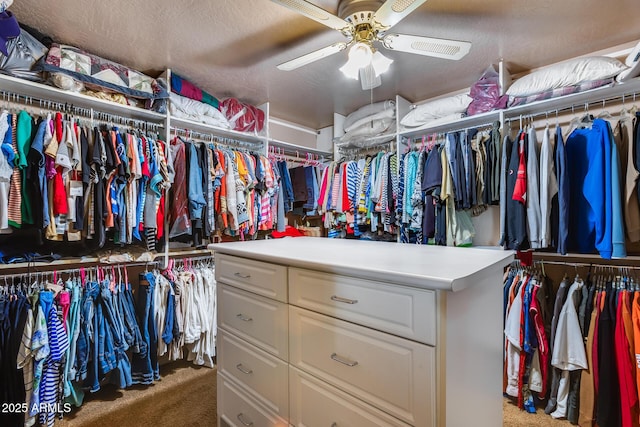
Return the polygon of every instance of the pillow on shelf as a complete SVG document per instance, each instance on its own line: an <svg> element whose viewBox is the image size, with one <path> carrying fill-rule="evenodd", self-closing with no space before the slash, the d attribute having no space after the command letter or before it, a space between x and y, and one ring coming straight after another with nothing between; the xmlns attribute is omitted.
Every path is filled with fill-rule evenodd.
<svg viewBox="0 0 640 427"><path fill-rule="evenodd" d="M379 113L385 110L392 109L395 113L395 102L391 100L383 101L363 106L348 115L345 119L343 127L343 131L347 132L347 129L351 128L354 123L360 120Z"/></svg>
<svg viewBox="0 0 640 427"><path fill-rule="evenodd" d="M640 74L640 41L625 59L625 63L629 68L623 71L617 76L616 80L621 83L636 77Z"/></svg>
<svg viewBox="0 0 640 427"><path fill-rule="evenodd" d="M341 146L350 145L363 147L368 145L367 143L367 139L387 133L389 129L395 125L395 118L390 117L363 124L359 127L352 129L339 138L337 144ZM390 135L390 138L394 138L394 135Z"/></svg>
<svg viewBox="0 0 640 427"><path fill-rule="evenodd" d="M612 77L608 79L604 79L585 82L577 85L563 87L524 97L510 97L508 106L510 107L527 104L532 102L554 98L571 94L585 91L612 84L614 80Z"/></svg>
<svg viewBox="0 0 640 427"><path fill-rule="evenodd" d="M214 108L219 108L219 100L184 78L172 72L171 75L171 90L181 96L189 98L210 105Z"/></svg>
<svg viewBox="0 0 640 427"><path fill-rule="evenodd" d="M465 113L454 113L445 116L430 120L421 125L433 127L438 126L445 124L453 123L467 116Z"/></svg>
<svg viewBox="0 0 640 427"><path fill-rule="evenodd" d="M86 52L76 47L53 43L46 57L41 58L35 68L52 73L63 73L81 82L89 89L97 91L111 91L123 94L130 97L145 99L169 98L168 93L156 80L142 73L122 65Z"/></svg>
<svg viewBox="0 0 640 427"><path fill-rule="evenodd" d="M401 125L407 127L418 127L437 119L457 114L464 113L473 99L467 94L460 94L432 101L417 105L410 110L401 120Z"/></svg>
<svg viewBox="0 0 640 427"><path fill-rule="evenodd" d="M231 127L227 119L220 111L208 104L204 103L172 93L170 95L170 111L172 115L176 117L189 119L195 121L226 129L230 129Z"/></svg>
<svg viewBox="0 0 640 427"><path fill-rule="evenodd" d="M347 133L352 131L363 126L369 125L372 122L383 119L391 118L395 117L395 108L390 108L369 116L364 117L356 121L348 127L344 129Z"/></svg>
<svg viewBox="0 0 640 427"><path fill-rule="evenodd" d="M610 78L614 77L629 67L614 58L599 56L574 59L546 67L524 76L512 83L506 94L512 97L524 97L548 91L559 88L578 85L585 82Z"/></svg>

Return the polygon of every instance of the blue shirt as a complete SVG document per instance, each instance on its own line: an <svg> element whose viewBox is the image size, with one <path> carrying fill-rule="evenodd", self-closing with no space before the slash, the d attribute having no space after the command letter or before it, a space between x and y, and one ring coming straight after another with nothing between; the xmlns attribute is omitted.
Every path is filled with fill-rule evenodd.
<svg viewBox="0 0 640 427"><path fill-rule="evenodd" d="M580 253L589 253L597 249L603 258L610 259L613 253L612 240L612 201L611 144L609 126L607 122L601 119L595 119L592 124L591 129L575 129L567 139L566 146L570 198L569 202L569 239L574 248Z"/></svg>

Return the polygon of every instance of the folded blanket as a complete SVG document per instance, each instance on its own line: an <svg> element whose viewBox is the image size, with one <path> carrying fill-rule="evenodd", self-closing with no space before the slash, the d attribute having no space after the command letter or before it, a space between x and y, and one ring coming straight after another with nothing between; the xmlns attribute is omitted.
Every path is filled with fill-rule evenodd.
<svg viewBox="0 0 640 427"><path fill-rule="evenodd" d="M227 119L220 111L208 104L178 95L172 92L170 95L170 113L174 116L208 124L214 126L226 129L230 129L231 127Z"/></svg>

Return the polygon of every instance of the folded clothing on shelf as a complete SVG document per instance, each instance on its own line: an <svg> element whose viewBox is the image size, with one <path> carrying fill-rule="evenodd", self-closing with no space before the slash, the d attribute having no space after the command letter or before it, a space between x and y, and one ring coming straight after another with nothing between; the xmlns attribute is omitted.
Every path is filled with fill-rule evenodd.
<svg viewBox="0 0 640 427"><path fill-rule="evenodd" d="M263 131L265 116L264 111L254 106L247 103L244 103L235 98L230 98L223 100L220 104L220 110L225 116L229 122L233 130L244 132L250 132L259 133Z"/></svg>
<svg viewBox="0 0 640 427"><path fill-rule="evenodd" d="M188 80L172 72L171 75L171 91L183 97L184 97L207 104L217 109L219 108L219 100L215 97L204 91Z"/></svg>
<svg viewBox="0 0 640 427"><path fill-rule="evenodd" d="M229 129L231 126L228 120L220 111L208 104L201 102L174 93L170 93L170 111L172 116L182 118L189 119L225 129Z"/></svg>
<svg viewBox="0 0 640 427"><path fill-rule="evenodd" d="M41 255L40 253L34 252L19 254L15 254L11 255L0 252L0 264L11 264L27 262L50 262L61 259L61 255L53 253Z"/></svg>
<svg viewBox="0 0 640 427"><path fill-rule="evenodd" d="M125 66L89 53L75 47L61 44L53 43L46 56L42 57L33 69L54 73L59 73L69 78L82 82L86 88L98 91L111 91L124 94L129 97L145 99L169 98L169 94L156 80L142 73Z"/></svg>

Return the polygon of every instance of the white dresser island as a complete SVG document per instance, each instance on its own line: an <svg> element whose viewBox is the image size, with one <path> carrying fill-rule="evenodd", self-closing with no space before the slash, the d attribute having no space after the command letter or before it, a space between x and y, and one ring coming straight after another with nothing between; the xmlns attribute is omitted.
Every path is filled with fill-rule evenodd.
<svg viewBox="0 0 640 427"><path fill-rule="evenodd" d="M295 238L214 244L218 300L218 426L366 427L371 426L464 427L468 426L493 427L502 425L502 277L504 268L513 258L513 253L491 249L437 247L378 242L300 237Z"/></svg>

